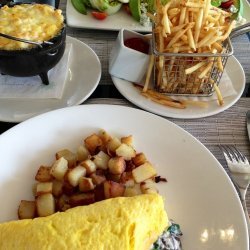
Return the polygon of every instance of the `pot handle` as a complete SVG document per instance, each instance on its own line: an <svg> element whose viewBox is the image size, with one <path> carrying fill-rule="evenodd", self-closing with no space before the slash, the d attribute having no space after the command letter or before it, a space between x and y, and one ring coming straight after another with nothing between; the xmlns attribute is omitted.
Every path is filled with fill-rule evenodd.
<svg viewBox="0 0 250 250"><path fill-rule="evenodd" d="M58 53L58 49L54 50L50 52L47 53L48 56L54 56Z"/></svg>

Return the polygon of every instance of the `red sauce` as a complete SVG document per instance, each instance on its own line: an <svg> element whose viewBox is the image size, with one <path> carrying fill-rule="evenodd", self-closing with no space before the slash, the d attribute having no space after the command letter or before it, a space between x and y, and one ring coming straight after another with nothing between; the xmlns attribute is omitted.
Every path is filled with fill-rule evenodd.
<svg viewBox="0 0 250 250"><path fill-rule="evenodd" d="M127 47L143 53L148 54L149 52L149 44L142 39L140 38L129 38L124 41L124 45Z"/></svg>

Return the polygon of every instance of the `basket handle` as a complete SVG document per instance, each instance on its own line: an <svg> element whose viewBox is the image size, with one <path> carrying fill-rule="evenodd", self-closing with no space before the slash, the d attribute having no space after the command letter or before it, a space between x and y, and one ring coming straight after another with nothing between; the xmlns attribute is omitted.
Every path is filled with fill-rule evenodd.
<svg viewBox="0 0 250 250"><path fill-rule="evenodd" d="M233 29L229 37L232 39L233 38L241 35L250 32L250 22L247 23L243 25L241 25Z"/></svg>

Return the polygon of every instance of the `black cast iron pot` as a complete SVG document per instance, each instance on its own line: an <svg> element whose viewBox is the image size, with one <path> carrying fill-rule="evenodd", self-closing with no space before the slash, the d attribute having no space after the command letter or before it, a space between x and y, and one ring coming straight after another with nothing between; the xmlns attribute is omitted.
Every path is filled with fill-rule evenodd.
<svg viewBox="0 0 250 250"><path fill-rule="evenodd" d="M52 68L59 62L63 55L65 50L66 30L65 25L60 32L53 38L48 41L54 43L51 45L47 44L43 44L42 47L43 48L37 47L29 49L17 50L0 50L0 73L12 76L24 77L38 75L40 76L44 84L49 84L48 71Z"/></svg>

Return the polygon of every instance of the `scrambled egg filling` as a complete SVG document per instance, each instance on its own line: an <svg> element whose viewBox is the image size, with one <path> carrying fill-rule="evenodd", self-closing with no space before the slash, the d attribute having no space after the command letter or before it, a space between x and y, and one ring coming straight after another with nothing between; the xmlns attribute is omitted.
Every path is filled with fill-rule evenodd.
<svg viewBox="0 0 250 250"><path fill-rule="evenodd" d="M168 219L164 207L163 198L157 194L146 194L132 197L122 197L109 199L86 206L81 206L70 209L65 212L59 212L47 217L41 217L34 219L26 219L17 221L13 221L0 224L0 250L15 250L17 249L22 250L27 249L48 250L67 249L76 250L148 250L153 243L168 225Z"/></svg>
<svg viewBox="0 0 250 250"><path fill-rule="evenodd" d="M47 41L54 37L59 33L63 26L64 19L61 10L55 9L52 6L40 4L20 4L12 7L4 6L0 9L0 32L8 35L33 41L40 42ZM0 49L5 50L14 50L31 48L33 45L8 39L6 38L0 37Z"/></svg>

